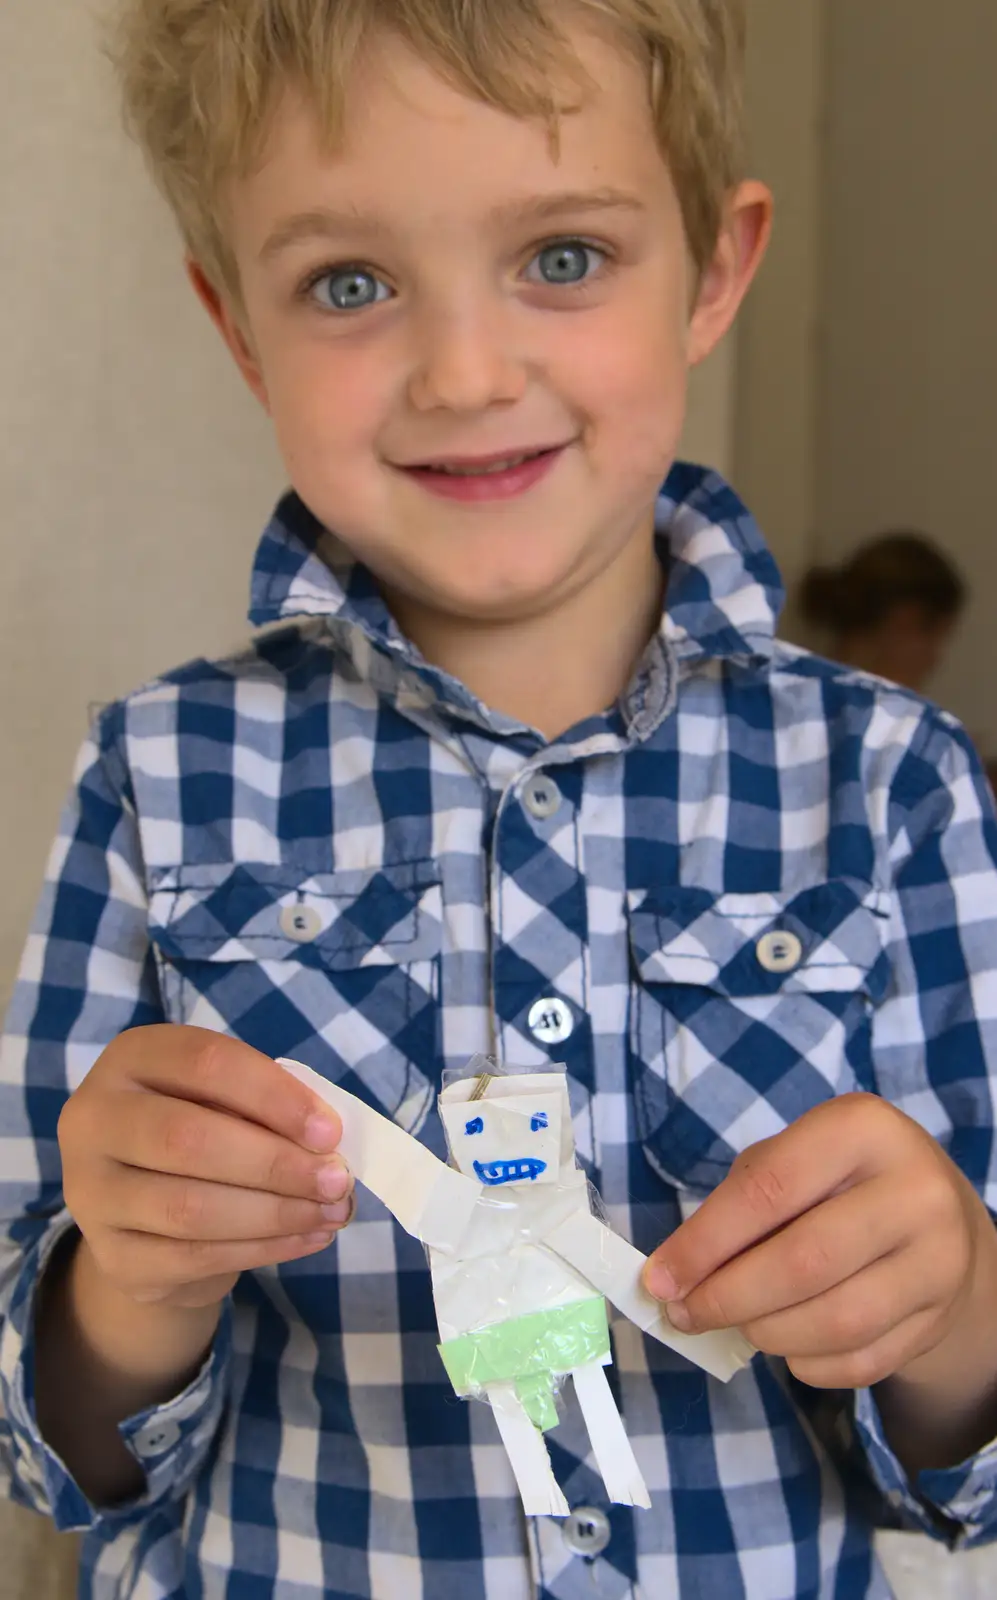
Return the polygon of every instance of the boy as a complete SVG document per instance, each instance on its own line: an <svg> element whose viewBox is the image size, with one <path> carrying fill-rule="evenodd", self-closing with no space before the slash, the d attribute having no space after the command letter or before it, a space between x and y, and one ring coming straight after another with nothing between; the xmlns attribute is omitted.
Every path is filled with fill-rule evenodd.
<svg viewBox="0 0 997 1600"><path fill-rule="evenodd" d="M411 0L129 0L118 54L132 120L184 228L193 283L276 429L293 487L263 539L253 578L253 622L268 629L238 658L184 667L106 712L85 749L11 1014L2 1078L4 1211L3 1460L14 1496L85 1532L84 1593L397 1600L881 1596L888 1590L869 1547L875 1521L917 1526L962 1543L997 1527L997 1256L993 1094L997 1033L995 822L968 744L948 719L905 693L773 642L778 576L746 512L715 476L675 467L687 372L728 329L765 247L771 202L764 188L738 181L740 0ZM683 1327L740 1326L761 1353L727 1388L618 1324L613 1381L654 1509L607 1507L571 1406L549 1443L572 1515L524 1522L488 1408L454 1402L439 1361L426 1260L336 1160L338 1129L271 1058L303 1059L441 1148L434 1103L441 1072L482 1050L523 1068L566 1062L578 1145L617 1228L654 1255L647 1281Z"/></svg>

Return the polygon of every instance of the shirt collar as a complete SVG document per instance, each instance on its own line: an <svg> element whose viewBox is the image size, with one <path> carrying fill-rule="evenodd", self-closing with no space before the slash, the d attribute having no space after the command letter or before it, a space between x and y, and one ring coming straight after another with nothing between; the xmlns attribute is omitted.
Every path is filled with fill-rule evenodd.
<svg viewBox="0 0 997 1600"><path fill-rule="evenodd" d="M732 489L714 472L680 462L671 471L657 502L656 525L661 557L669 566L669 583L661 626L621 706L626 722L642 735L662 719L671 693L670 658L683 665L710 658L764 657L770 654L784 594L777 567L752 517ZM360 670L382 690L408 696L414 706L438 700L503 734L529 731L485 707L458 681L430 666L396 626L372 576L291 492L281 500L258 548L252 579L250 622L258 627L301 617L325 618L338 642L348 650Z"/></svg>
<svg viewBox="0 0 997 1600"><path fill-rule="evenodd" d="M770 656L777 624L784 600L784 589L777 565L749 511L719 473L680 462L674 467L658 499L656 519L659 541L671 568L661 631L680 659Z"/></svg>

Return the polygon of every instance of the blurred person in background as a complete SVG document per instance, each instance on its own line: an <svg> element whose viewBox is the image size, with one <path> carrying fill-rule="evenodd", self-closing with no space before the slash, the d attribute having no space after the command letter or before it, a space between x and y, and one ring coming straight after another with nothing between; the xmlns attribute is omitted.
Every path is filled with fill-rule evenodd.
<svg viewBox="0 0 997 1600"><path fill-rule="evenodd" d="M833 659L924 694L952 639L967 601L966 584L956 565L923 534L897 530L870 539L838 567L815 565L802 579L799 609L807 625L825 636L827 652ZM992 786L997 790L997 759L987 758L987 773Z"/></svg>
<svg viewBox="0 0 997 1600"><path fill-rule="evenodd" d="M952 638L966 600L965 582L955 565L928 538L914 532L891 532L868 541L839 567L814 566L804 577L800 598L803 617L810 626L829 636L831 657L923 694Z"/></svg>

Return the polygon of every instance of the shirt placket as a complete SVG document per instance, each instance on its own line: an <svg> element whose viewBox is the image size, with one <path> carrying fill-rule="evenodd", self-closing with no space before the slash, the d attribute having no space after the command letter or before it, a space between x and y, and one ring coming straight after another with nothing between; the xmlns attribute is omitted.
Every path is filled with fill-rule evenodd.
<svg viewBox="0 0 997 1600"><path fill-rule="evenodd" d="M559 1062L566 1069L582 1159L593 1155L590 1108L596 1085L588 990L588 915L580 828L583 770L581 755L553 749L507 773L492 832L490 858L490 912L492 920L492 987L497 1052L501 1061L511 1067L539 1070ZM560 1423L549 1439L554 1463L571 1510L567 1519L530 1518L529 1545L537 1600L625 1600L633 1594L632 1581L613 1562L614 1551L632 1553L631 1511L608 1505L602 1480L592 1466L587 1435L570 1383L559 1398Z"/></svg>

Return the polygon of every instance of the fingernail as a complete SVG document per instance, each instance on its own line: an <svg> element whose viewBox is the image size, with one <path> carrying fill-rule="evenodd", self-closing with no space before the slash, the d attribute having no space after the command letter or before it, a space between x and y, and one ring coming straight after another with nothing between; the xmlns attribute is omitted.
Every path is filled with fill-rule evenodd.
<svg viewBox="0 0 997 1600"><path fill-rule="evenodd" d="M323 1114L314 1114L308 1118L305 1126L304 1137L306 1147L320 1153L336 1145L339 1131L337 1124Z"/></svg>
<svg viewBox="0 0 997 1600"><path fill-rule="evenodd" d="M306 1234L303 1237L305 1245L311 1245L322 1246L330 1244L334 1235L329 1229L324 1229L319 1231Z"/></svg>
<svg viewBox="0 0 997 1600"><path fill-rule="evenodd" d="M668 1269L661 1263L652 1262L645 1271L645 1283L648 1290L654 1297L662 1301L667 1301L675 1299L679 1292L677 1284Z"/></svg>
<svg viewBox="0 0 997 1600"><path fill-rule="evenodd" d="M665 1310L668 1320L680 1331L690 1331L692 1327L692 1318L686 1306L681 1302L676 1302L667 1303Z"/></svg>
<svg viewBox="0 0 997 1600"><path fill-rule="evenodd" d="M322 1206L322 1214L330 1222L340 1226L345 1224L351 1219L354 1207L354 1196L350 1194L334 1204Z"/></svg>
<svg viewBox="0 0 997 1600"><path fill-rule="evenodd" d="M341 1161L324 1166L317 1174L316 1183L320 1195L325 1199L332 1201L340 1201L346 1194L350 1186L351 1178L349 1171Z"/></svg>

